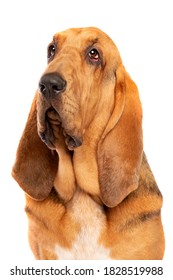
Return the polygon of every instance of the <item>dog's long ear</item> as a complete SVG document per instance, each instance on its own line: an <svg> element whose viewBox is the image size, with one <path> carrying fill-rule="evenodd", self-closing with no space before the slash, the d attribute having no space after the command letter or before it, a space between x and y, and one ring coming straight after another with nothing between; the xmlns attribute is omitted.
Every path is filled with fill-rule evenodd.
<svg viewBox="0 0 173 280"><path fill-rule="evenodd" d="M97 156L101 197L105 205L109 207L113 207L119 204L127 195L138 187L139 170L141 162L143 149L142 138L142 112L141 103L139 99L137 87L136 86L127 73L122 65L120 65L117 70L116 75L115 98L115 106L111 117L100 141L98 145Z"/></svg>
<svg viewBox="0 0 173 280"><path fill-rule="evenodd" d="M32 104L31 108L26 125L17 150L16 159L12 171L12 175L17 182L20 186L28 195L37 200L42 200L46 198L49 194L53 186L54 179L57 171L57 158L56 154L53 154L53 151L49 150L45 144L41 140L38 135L37 130L37 113L36 108L37 92Z"/></svg>

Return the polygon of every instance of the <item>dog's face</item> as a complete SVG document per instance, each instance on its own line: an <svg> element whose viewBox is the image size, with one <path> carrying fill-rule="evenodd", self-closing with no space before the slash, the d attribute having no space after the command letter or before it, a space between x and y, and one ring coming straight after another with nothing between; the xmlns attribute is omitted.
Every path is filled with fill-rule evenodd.
<svg viewBox="0 0 173 280"><path fill-rule="evenodd" d="M38 131L41 138L51 149L55 149L60 142L60 138L64 137L66 144L70 150L75 148L81 145L83 141L84 135L87 129L93 121L98 122L98 131L104 129L112 111L115 103L114 89L116 82L116 70L121 62L118 50L110 38L103 32L96 28L86 28L82 29L71 29L55 35L51 44L49 44L47 53L48 61L48 65L39 82L39 92L37 100L37 111ZM97 118L99 115L99 121Z"/></svg>

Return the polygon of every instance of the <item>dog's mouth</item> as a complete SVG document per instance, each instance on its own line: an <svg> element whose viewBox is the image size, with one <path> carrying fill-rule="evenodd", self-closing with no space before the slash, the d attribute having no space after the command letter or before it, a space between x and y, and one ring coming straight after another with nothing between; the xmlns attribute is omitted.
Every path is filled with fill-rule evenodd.
<svg viewBox="0 0 173 280"><path fill-rule="evenodd" d="M39 119L38 132L39 135L42 141L51 149L57 149L61 147L65 143L67 147L69 150L73 150L78 147L82 145L82 137L74 135L71 131L67 129L68 125L65 126L58 112L52 107L48 109L47 110L44 115Z"/></svg>

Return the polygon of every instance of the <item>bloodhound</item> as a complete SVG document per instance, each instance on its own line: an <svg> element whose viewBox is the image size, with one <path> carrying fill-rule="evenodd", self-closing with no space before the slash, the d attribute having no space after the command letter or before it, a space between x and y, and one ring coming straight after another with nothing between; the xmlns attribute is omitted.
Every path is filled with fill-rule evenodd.
<svg viewBox="0 0 173 280"><path fill-rule="evenodd" d="M142 110L137 87L124 68L119 52L112 40L103 31L93 28L74 28L56 34L48 47L48 65L40 79L26 125L18 147L15 164L11 173L26 194L26 211L29 223L29 243L36 259L151 259L162 259L164 252L164 236L161 219L162 196L158 188L143 151L142 122Z"/></svg>

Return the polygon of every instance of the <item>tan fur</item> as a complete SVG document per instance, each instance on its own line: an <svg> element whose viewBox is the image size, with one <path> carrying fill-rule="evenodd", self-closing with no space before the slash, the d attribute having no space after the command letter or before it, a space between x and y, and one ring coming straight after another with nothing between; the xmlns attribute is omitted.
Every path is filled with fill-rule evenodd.
<svg viewBox="0 0 173 280"><path fill-rule="evenodd" d="M164 252L164 237L161 220L162 196L157 186L143 151L142 130L142 110L137 87L124 68L118 51L112 40L100 30L93 28L71 29L55 34L53 41L55 48L55 53L49 58L48 65L42 77L53 72L67 82L65 90L52 97L46 97L37 89L25 129L20 141L12 174L26 194L26 211L29 222L29 240L32 251L37 259L61 259L65 258L76 259L162 259ZM91 49L96 49L99 53L99 60L92 60L89 54Z"/></svg>

